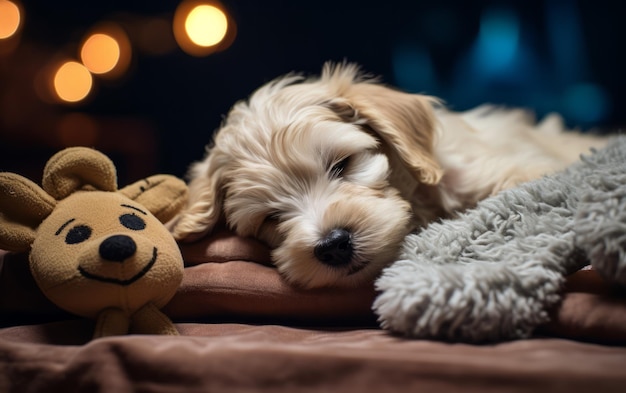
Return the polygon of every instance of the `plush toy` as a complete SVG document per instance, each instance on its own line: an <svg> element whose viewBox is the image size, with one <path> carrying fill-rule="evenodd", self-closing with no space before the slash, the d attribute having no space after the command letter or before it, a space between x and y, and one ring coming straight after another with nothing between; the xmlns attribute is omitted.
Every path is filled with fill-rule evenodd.
<svg viewBox="0 0 626 393"><path fill-rule="evenodd" d="M382 327L410 337L479 342L529 337L539 325L550 321L549 310L559 305L566 276L589 264L606 280L607 286L626 288L626 136L620 136L613 139L606 148L586 156L563 172L553 174L502 192L483 201L475 208L456 218L433 223L421 232L407 236L399 260L387 268L375 284L380 294L373 305Z"/></svg>
<svg viewBox="0 0 626 393"><path fill-rule="evenodd" d="M42 188L30 180L13 173L0 173L0 249L20 252L29 251L30 270L43 294L59 307L76 315L96 319L94 338L128 333L163 334L178 335L172 321L159 310L172 298L183 277L183 260L177 244L163 224L172 218L183 205L188 190L183 180L167 175L155 175L118 190L115 167L109 158L95 150L76 146L61 151L49 160L44 170Z"/></svg>

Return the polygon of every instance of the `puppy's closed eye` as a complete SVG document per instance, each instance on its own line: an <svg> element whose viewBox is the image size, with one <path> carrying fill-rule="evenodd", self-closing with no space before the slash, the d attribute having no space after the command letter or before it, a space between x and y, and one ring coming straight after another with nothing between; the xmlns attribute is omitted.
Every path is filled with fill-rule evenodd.
<svg viewBox="0 0 626 393"><path fill-rule="evenodd" d="M273 248L277 247L283 240L282 236L278 230L278 226L280 222L280 218L278 214L271 214L266 216L262 223L259 227L255 235L258 238L269 246Z"/></svg>
<svg viewBox="0 0 626 393"><path fill-rule="evenodd" d="M330 170L328 175L332 178L341 178L343 175L345 170L349 163L350 157L346 157L341 160L333 165Z"/></svg>
<svg viewBox="0 0 626 393"><path fill-rule="evenodd" d="M280 216L278 212L274 212L266 215L263 221L263 224L270 223L270 224L274 224L279 222Z"/></svg>

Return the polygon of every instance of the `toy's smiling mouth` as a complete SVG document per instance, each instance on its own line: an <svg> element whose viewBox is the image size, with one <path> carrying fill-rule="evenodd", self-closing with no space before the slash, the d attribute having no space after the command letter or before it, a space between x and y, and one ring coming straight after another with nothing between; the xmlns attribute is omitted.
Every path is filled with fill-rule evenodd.
<svg viewBox="0 0 626 393"><path fill-rule="evenodd" d="M130 285L145 275L152 267L155 263L157 259L157 249L155 246L153 249L153 255L151 259L138 273L131 277L127 279L121 279L110 277L101 276L87 271L81 266L79 264L78 269L79 273L85 278L108 283L124 286Z"/></svg>

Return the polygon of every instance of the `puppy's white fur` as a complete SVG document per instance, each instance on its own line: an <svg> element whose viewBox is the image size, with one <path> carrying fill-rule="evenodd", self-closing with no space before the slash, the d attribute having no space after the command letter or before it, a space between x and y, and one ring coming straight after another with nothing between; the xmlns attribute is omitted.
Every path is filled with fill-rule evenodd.
<svg viewBox="0 0 626 393"><path fill-rule="evenodd" d="M260 88L246 101L239 102L231 110L203 160L192 165L190 172L190 197L188 205L172 224L172 232L178 240L193 240L211 231L222 217L239 235L258 237L273 248L273 260L286 279L299 286L309 287L354 285L373 278L396 257L403 238L412 230L475 205L480 200L503 189L563 168L593 147L602 147L605 138L564 131L560 117L552 115L538 125L527 112L484 106L462 113L447 111L435 98L396 91L363 76L354 64L335 65L328 63L319 78L306 79L298 75L286 75ZM316 258L315 249L337 228L348 231L349 261L327 264Z"/></svg>

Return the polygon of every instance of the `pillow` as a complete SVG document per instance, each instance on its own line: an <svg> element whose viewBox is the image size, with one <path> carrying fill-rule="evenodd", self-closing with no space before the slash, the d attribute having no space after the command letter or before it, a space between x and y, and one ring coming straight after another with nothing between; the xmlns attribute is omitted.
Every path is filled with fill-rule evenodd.
<svg viewBox="0 0 626 393"><path fill-rule="evenodd" d="M264 245L253 239L241 238L224 228L196 242L180 245L186 266L182 283L175 296L163 310L176 321L204 321L215 322L230 320L260 323L280 323L337 326L376 326L376 318L371 306L376 296L373 283L354 288L329 288L302 290L288 285L271 265L270 252ZM552 311L552 321L538 329L537 333L581 340L605 342L626 342L626 295L624 291L609 287L594 270L582 270L568 277L563 302ZM49 302L38 289L29 271L27 255L0 252L0 314L4 326L74 318Z"/></svg>

